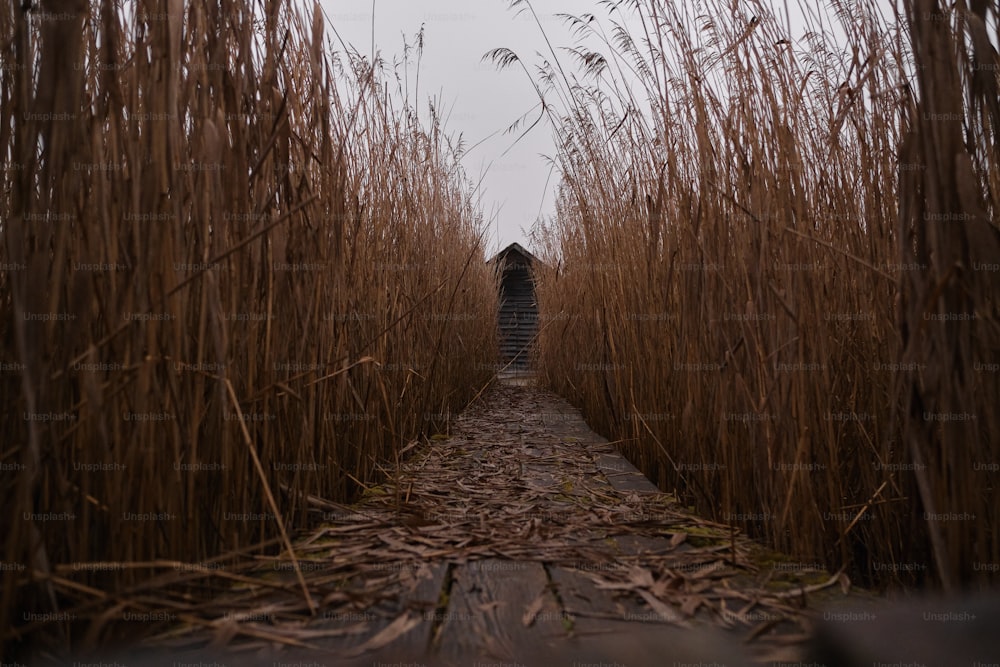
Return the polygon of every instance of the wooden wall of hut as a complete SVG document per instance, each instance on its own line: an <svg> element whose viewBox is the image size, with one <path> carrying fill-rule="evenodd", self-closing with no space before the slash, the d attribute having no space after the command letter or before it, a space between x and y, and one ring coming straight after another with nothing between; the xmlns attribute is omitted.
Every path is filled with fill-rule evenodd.
<svg viewBox="0 0 1000 667"><path fill-rule="evenodd" d="M492 260L498 272L502 272L499 283L500 287L498 321L501 363L505 365L510 362L508 370L531 370L533 352L532 347L538 328L538 310L533 277L533 266L538 260L519 244L515 243L500 251Z"/></svg>

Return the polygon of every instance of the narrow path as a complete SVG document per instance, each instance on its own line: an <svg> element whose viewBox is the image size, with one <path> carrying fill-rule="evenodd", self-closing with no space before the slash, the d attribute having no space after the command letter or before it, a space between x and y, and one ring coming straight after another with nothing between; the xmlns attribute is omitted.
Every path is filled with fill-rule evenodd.
<svg viewBox="0 0 1000 667"><path fill-rule="evenodd" d="M599 436L589 430L577 411L556 395L528 386L494 385L475 406L453 422L453 432L415 449L388 483L368 491L359 503L345 508L314 499L323 524L296 542L296 552L319 613L312 619L288 559L265 559L224 592L182 614L185 625L162 634L157 641L184 650L213 641L268 657L267 664L334 664L535 665L715 663L733 665L797 658L811 620L803 603L847 597L844 578L786 563L776 568L774 556L727 528L686 513L672 497L661 492Z"/></svg>

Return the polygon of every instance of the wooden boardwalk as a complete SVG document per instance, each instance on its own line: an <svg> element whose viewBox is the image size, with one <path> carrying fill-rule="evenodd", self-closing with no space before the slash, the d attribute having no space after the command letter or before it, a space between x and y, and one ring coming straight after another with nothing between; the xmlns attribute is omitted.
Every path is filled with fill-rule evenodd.
<svg viewBox="0 0 1000 667"><path fill-rule="evenodd" d="M165 628L155 643L171 647L167 662L204 661L204 645L229 646L218 662L278 665L461 665L468 667L631 665L689 663L736 665L797 658L811 620L803 604L850 598L841 590L845 579L785 562L780 568L760 548L724 527L688 514L633 467L607 441L589 430L577 411L560 398L522 381L497 384L453 423L451 433L414 448L387 484L368 490L359 503L348 507L313 499L320 525L297 539L295 551L316 611L313 615L288 557L260 559L215 595L212 603L185 608L182 597L162 601L181 623Z"/></svg>

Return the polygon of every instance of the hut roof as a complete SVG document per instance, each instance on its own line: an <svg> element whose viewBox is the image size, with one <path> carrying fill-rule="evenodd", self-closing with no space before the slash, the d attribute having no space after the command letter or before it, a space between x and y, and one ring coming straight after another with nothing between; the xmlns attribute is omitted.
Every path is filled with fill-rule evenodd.
<svg viewBox="0 0 1000 667"><path fill-rule="evenodd" d="M530 264L541 264L541 261L529 252L519 244L515 242L509 245L497 253L488 263L494 263L498 264L510 255L515 253L521 255Z"/></svg>

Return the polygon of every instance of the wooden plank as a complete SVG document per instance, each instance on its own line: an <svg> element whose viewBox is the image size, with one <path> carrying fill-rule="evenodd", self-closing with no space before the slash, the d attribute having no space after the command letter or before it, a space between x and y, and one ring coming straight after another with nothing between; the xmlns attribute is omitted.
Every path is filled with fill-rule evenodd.
<svg viewBox="0 0 1000 667"><path fill-rule="evenodd" d="M433 653L436 660L469 665L471 660L490 661L516 661L528 667L532 664L525 659L553 652L551 641L566 634L559 606L549 586L548 577L542 564L489 559L469 563L455 568L447 609L442 618ZM529 627L523 621L529 607L537 613Z"/></svg>
<svg viewBox="0 0 1000 667"><path fill-rule="evenodd" d="M556 566L549 566L549 573L565 612L573 617L595 617L622 620L629 616L649 612L647 608L635 597L596 587L593 581L580 571ZM598 568L610 568L623 567L617 563L593 564L594 571L599 574Z"/></svg>
<svg viewBox="0 0 1000 667"><path fill-rule="evenodd" d="M533 488L541 490L548 489L556 489L559 485L559 479L552 473L557 469L552 466L544 464L537 464L525 463L523 466L525 484Z"/></svg>
<svg viewBox="0 0 1000 667"><path fill-rule="evenodd" d="M331 651L334 656L347 654L368 642L407 612L419 620L417 625L382 648L365 653L348 664L367 664L384 656L423 655L430 644L435 612L446 577L447 565L442 562L425 564L415 564L409 582L394 599L384 601L372 609L366 609L354 614L340 612L322 613L320 619L310 624L310 629L323 629L344 628L363 623L369 625L363 633L328 639L316 643Z"/></svg>
<svg viewBox="0 0 1000 667"><path fill-rule="evenodd" d="M664 537L652 537L640 535L620 535L613 538L618 545L622 553L631 554L654 554L677 553L692 550L691 546L685 542L676 546L672 547L669 539Z"/></svg>
<svg viewBox="0 0 1000 667"><path fill-rule="evenodd" d="M598 468L616 490L628 492L633 491L641 493L656 493L660 492L657 486L644 475L622 455L617 453L602 453L597 456L597 464Z"/></svg>
<svg viewBox="0 0 1000 667"><path fill-rule="evenodd" d="M558 567L550 567L549 572L564 610L572 619L572 639L561 643L550 659L551 666L581 662L626 665L678 664L715 664L733 666L749 664L744 654L733 647L736 643L732 637L724 637L721 632L678 627L660 619L650 608L634 596L597 588L591 579L580 571Z"/></svg>
<svg viewBox="0 0 1000 667"><path fill-rule="evenodd" d="M720 633L706 628L688 629L657 623L641 623L625 620L612 620L580 618L575 625L573 638L551 663L551 667L578 667L585 663L600 665L617 665L621 667L641 667L647 665L686 665L740 667L752 664L731 637L723 638Z"/></svg>

